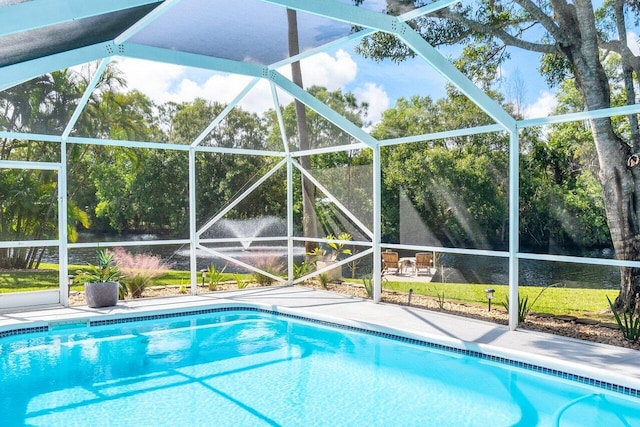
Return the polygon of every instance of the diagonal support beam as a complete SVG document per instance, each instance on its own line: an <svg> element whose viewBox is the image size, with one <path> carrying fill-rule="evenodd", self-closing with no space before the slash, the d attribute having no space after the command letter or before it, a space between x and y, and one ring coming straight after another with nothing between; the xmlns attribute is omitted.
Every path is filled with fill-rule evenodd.
<svg viewBox="0 0 640 427"><path fill-rule="evenodd" d="M272 69L271 74L272 81L282 89L325 118L355 138L372 147L377 144L377 140L360 128L304 90L276 71Z"/></svg>
<svg viewBox="0 0 640 427"><path fill-rule="evenodd" d="M236 97L210 124L194 141L191 145L193 147L198 146L204 139L236 106L255 86L260 80L259 78L254 78Z"/></svg>
<svg viewBox="0 0 640 427"><path fill-rule="evenodd" d="M103 72L111 60L108 58L104 58L101 62L96 70L92 79L88 85L71 118L64 130L62 134L62 138L63 140L67 139L69 135L76 123L81 113L89 99L92 93L99 81L101 77Z"/></svg>
<svg viewBox="0 0 640 427"><path fill-rule="evenodd" d="M198 237L207 230L214 224L221 219L230 211L263 183L285 165L288 159L283 159L269 171L257 181L246 190L232 202L226 206L223 210L205 224L197 233Z"/></svg>
<svg viewBox="0 0 640 427"><path fill-rule="evenodd" d="M273 82L270 82L270 87L274 104L274 109L275 109L279 127L280 127L280 132L283 143L283 148L285 153L289 153L289 145L287 136L285 128L284 120L281 109L277 92L277 89Z"/></svg>
<svg viewBox="0 0 640 427"><path fill-rule="evenodd" d="M344 259L331 264L326 266L311 273L294 280L292 284L302 283L309 279L313 277L329 271L337 267L340 267L351 262L369 255L373 253L373 249L371 248L361 252L353 255Z"/></svg>
<svg viewBox="0 0 640 427"><path fill-rule="evenodd" d="M283 282L285 280L281 277L279 277L256 267L234 258L212 248L209 248L202 245L198 245L197 248L210 254L220 258L224 259L229 262L233 263L251 271L256 272L263 275L271 278L279 282Z"/></svg>
<svg viewBox="0 0 640 427"><path fill-rule="evenodd" d="M261 0L267 3L276 4L290 9L325 17L334 20L386 32L395 32L397 23L417 18L417 17L428 14L460 2L460 0L441 0L421 7L398 17L380 13L334 0Z"/></svg>
<svg viewBox="0 0 640 427"><path fill-rule="evenodd" d="M67 0L63 2L59 0L31 0L0 8L0 36L12 34L94 16L155 3L160 3L164 0L113 0L107 1Z"/></svg>
<svg viewBox="0 0 640 427"><path fill-rule="evenodd" d="M370 35L377 31L373 28L367 28L328 43L306 51L278 62L271 64L270 68L276 69L280 67L306 58L321 52L325 52ZM461 0L441 0L436 2L426 5L401 15L397 18L401 21L405 22L433 12L459 2ZM326 7L321 9L315 8L315 13L326 17L337 18L332 14L328 16ZM300 9L300 11L308 12L303 4ZM279 1L277 4L281 4Z"/></svg>
<svg viewBox="0 0 640 427"><path fill-rule="evenodd" d="M516 120L510 115L495 101L488 96L434 48L406 23L399 23L396 36L405 43L430 66L456 87L491 117L503 126L507 130L514 129Z"/></svg>
<svg viewBox="0 0 640 427"><path fill-rule="evenodd" d="M348 209L335 197L329 192L327 188L322 185L310 172L306 170L296 161L292 159L292 164L324 194L352 221L368 236L373 239L373 232Z"/></svg>
<svg viewBox="0 0 640 427"><path fill-rule="evenodd" d="M145 16L114 39L115 44L120 44L126 41L140 31L170 9L172 7L182 0L164 0L164 2L159 6L155 8Z"/></svg>

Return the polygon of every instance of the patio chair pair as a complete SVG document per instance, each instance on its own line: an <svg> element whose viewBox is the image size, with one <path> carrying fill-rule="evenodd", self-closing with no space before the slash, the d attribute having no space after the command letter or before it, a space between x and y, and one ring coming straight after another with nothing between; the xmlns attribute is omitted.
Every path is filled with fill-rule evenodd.
<svg viewBox="0 0 640 427"><path fill-rule="evenodd" d="M406 266L400 260L398 252L386 251L382 253L382 274L389 273L391 269L397 273L401 273ZM420 252L422 253L416 253L415 260L410 260L416 274L419 275L421 271L423 272L426 270L427 275L431 275L431 266L433 258L433 253Z"/></svg>

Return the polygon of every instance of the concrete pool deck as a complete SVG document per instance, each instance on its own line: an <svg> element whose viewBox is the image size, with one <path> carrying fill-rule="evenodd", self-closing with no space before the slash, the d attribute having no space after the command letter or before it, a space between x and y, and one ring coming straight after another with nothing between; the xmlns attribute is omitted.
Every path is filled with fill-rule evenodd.
<svg viewBox="0 0 640 427"><path fill-rule="evenodd" d="M567 338L549 334L523 330L509 331L506 326L410 307L383 303L375 304L370 301L329 292L294 286L290 287L270 287L188 296L141 299L122 302L114 307L92 309L85 306L75 306L67 308L50 308L31 311L0 312L0 331L51 325L74 324L126 316L137 316L227 306L248 306L400 335L457 348L469 350L556 370L633 389L640 390L640 352L624 348Z"/></svg>

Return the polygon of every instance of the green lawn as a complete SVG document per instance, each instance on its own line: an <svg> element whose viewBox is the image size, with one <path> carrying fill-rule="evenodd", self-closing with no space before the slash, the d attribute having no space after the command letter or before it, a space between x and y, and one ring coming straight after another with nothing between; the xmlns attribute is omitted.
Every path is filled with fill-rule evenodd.
<svg viewBox="0 0 640 427"><path fill-rule="evenodd" d="M545 290L531 311L558 314L564 314L602 318L611 317L600 313L608 308L607 296L613 300L618 294L618 290L561 288L552 287ZM506 285L434 283L386 282L382 283L386 289L407 292L412 288L414 293L435 297L443 294L446 300L463 302L472 304L483 305L487 304L485 289L489 287L496 289L493 302L494 306L500 306L507 297L508 289ZM0 271L0 293L54 289L58 287L58 273L56 264L43 264L39 270L17 271ZM154 285L186 285L190 283L190 272L172 270L154 280ZM528 296L531 303L536 297L542 288L538 287L520 287L520 297ZM222 281L234 280L237 274L223 273ZM74 265L69 265L69 273L73 274L84 266ZM83 291L83 284L73 284L71 290ZM251 275L241 275L244 280L248 279Z"/></svg>
<svg viewBox="0 0 640 427"><path fill-rule="evenodd" d="M545 290L534 305L532 311L545 313L595 317L610 317L610 315L604 316L600 313L609 308L607 296L613 300L618 294L618 290L564 288L550 287ZM444 299L483 305L487 304L485 289L490 288L495 289L493 304L500 306L506 300L509 288L505 285L438 283L383 282L386 289L408 292L412 288L414 293L436 297L444 292ZM530 304L543 288L539 287L519 287L520 298L528 296Z"/></svg>
<svg viewBox="0 0 640 427"><path fill-rule="evenodd" d="M46 264L42 263L40 269L36 270L4 271L0 271L0 293L31 291L51 289L56 289L58 286L58 264ZM154 285L158 286L167 285L186 285L190 283L190 271L184 271L170 270L165 274L154 280ZM69 265L68 269L70 275L75 275L78 270L85 268L85 266L77 265ZM227 281L234 280L236 275L231 273L222 273L222 281ZM73 284L70 290L79 291L83 290L83 284ZM245 280L251 275L241 275ZM198 274L198 280L200 284L200 277Z"/></svg>

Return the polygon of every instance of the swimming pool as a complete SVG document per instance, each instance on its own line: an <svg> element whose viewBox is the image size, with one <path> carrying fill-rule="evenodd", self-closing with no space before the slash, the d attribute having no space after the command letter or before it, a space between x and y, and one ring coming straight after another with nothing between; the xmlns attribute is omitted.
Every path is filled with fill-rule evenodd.
<svg viewBox="0 0 640 427"><path fill-rule="evenodd" d="M271 425L296 426L324 425L341 426L513 426L593 426L640 425L640 402L638 398L526 369L522 364L509 365L409 339L378 333L371 333L258 310L210 309L195 315L173 314L142 321L124 319L94 322L95 326L16 335L0 339L0 414L2 426L163 426L248 426Z"/></svg>

